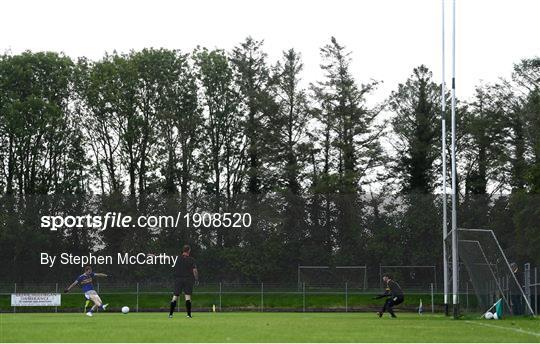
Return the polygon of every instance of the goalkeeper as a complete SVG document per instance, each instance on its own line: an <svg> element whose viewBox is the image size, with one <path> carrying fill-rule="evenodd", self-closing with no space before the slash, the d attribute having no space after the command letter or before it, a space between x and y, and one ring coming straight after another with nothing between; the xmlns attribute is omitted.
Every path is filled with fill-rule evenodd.
<svg viewBox="0 0 540 344"><path fill-rule="evenodd" d="M392 318L396 318L393 307L400 304L404 301L404 295L402 290L398 283L391 279L388 275L383 275L383 281L386 285L384 294L379 295L373 299L387 298L381 311L377 312L378 317L382 317L385 312L389 312Z"/></svg>

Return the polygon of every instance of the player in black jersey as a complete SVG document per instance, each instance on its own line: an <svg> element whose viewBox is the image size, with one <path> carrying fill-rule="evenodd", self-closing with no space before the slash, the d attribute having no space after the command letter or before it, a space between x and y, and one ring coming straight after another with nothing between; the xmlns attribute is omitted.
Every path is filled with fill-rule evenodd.
<svg viewBox="0 0 540 344"><path fill-rule="evenodd" d="M170 305L170 309L169 318L172 318L174 311L176 307L178 298L182 292L184 292L187 317L191 319L191 297L194 285L198 285L198 270L194 258L190 256L191 249L189 245L184 245L182 251L182 255L178 257L178 261L175 267L174 276L174 285L173 296Z"/></svg>
<svg viewBox="0 0 540 344"><path fill-rule="evenodd" d="M402 290L398 283L393 280L387 275L383 276L383 281L386 285L384 294L379 295L374 299L387 298L385 302L381 311L377 312L378 317L382 317L385 311L388 311L393 318L397 318L393 310L393 306L400 304L404 301L404 295Z"/></svg>

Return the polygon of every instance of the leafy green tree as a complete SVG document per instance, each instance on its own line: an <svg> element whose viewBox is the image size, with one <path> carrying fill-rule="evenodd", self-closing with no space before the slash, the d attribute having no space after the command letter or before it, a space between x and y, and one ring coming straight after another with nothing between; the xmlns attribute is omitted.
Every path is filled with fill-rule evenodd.
<svg viewBox="0 0 540 344"><path fill-rule="evenodd" d="M185 211L191 184L196 183L198 179L194 176L197 166L195 152L201 147L203 120L199 104L195 72L190 64L189 55L176 51L162 49L158 51L153 51L149 59L154 65L150 68L146 68L143 64L142 69L154 69L153 73L160 76L146 82L154 86L154 105L151 106L157 119L157 127L162 129L153 133L159 148L153 154L157 155L156 164L160 166L164 179L160 189L164 189L167 194L172 195L179 189L181 196L181 210ZM152 175L153 180L158 179Z"/></svg>
<svg viewBox="0 0 540 344"><path fill-rule="evenodd" d="M226 194L227 207L230 203L233 195L238 186L234 187L241 180L242 168L240 161L242 152L242 132L240 131L241 117L239 106L240 100L234 82L234 76L232 68L225 52L218 50L210 51L203 49L195 53L195 60L201 85L203 106L208 119L205 127L206 135L209 146L208 152L213 181L212 192L215 198L215 211L220 211L222 206L221 202L222 194ZM224 174L224 181L221 180Z"/></svg>
<svg viewBox="0 0 540 344"><path fill-rule="evenodd" d="M36 267L34 252L60 253L69 250L78 251L80 244L89 238L88 232L80 233L78 242L74 242L72 233L40 231L39 214L64 214L74 209L75 202L54 195L72 194L78 200L84 200L88 191L88 161L85 148L86 141L79 124L77 115L73 108L73 81L74 65L71 59L61 54L51 53L35 53L27 51L19 55L1 56L0 61L0 175L0 193L6 193L0 200L0 258L2 262L1 273L8 281L31 281L48 272L52 278L57 276L56 272L50 273L46 267Z"/></svg>
<svg viewBox="0 0 540 344"><path fill-rule="evenodd" d="M57 192L81 192L85 187L85 168L87 161L83 148L84 140L76 121L71 119L70 102L72 98L72 88L73 62L67 57L54 53L36 53L26 52L20 55L4 56L0 65L0 92L2 92L0 129L2 134L0 153L6 157L3 161L6 190L8 194L17 192L21 195L25 194Z"/></svg>
<svg viewBox="0 0 540 344"><path fill-rule="evenodd" d="M76 71L75 85L78 111L83 125L85 137L88 139L93 163L93 172L97 177L101 194L122 192L123 187L120 164L120 129L118 117L118 110L116 104L118 89L116 78L117 71L111 56L107 55L101 61L93 62L83 58L79 59Z"/></svg>
<svg viewBox="0 0 540 344"><path fill-rule="evenodd" d="M233 207L234 197L242 188L242 184L245 167L243 163L244 149L244 137L241 129L242 119L240 111L240 98L235 84L234 73L230 62L224 51L202 49L195 52L195 61L201 89L201 100L206 120L204 124L205 142L207 148L203 152L210 176L208 183L213 200L212 208L215 212L228 211ZM227 229L217 228L218 234L217 243L219 247L228 246L237 241Z"/></svg>
<svg viewBox="0 0 540 344"><path fill-rule="evenodd" d="M377 117L382 106L368 107L368 98L377 83L359 84L353 76L350 53L333 38L321 50L323 79L306 90L301 87L302 62L299 54L292 49L284 52L280 60L271 66L260 42L249 38L232 51L197 49L192 55L162 48L109 54L95 62L81 57L76 64L63 54L27 52L0 56L0 274L8 281L28 282L74 274L79 268L60 267L52 271L37 265L33 252L72 253L160 252L177 253L180 245L189 242L205 272L202 278L211 281L289 282L296 278L296 264L344 265L411 264L431 265L440 261L440 203L434 191L439 186L440 90L426 67L421 66L391 94L387 108L395 114L391 122ZM474 98L457 109L458 184L460 193L458 216L459 226L492 228L512 261L538 263L539 221L539 87L540 71L537 57L516 63L512 80L478 88ZM253 220L250 229L226 228L217 225L202 229L187 228L183 223L173 227L137 228L110 227L103 231L87 228L62 229L52 233L38 229L40 215L103 214L111 211L128 215L206 212L250 212ZM126 267L110 267L113 274L137 281L169 273L167 267L130 270ZM394 152L385 152L380 142L383 135L397 146ZM370 188L375 181L399 179L397 183L380 183L382 190L376 195Z"/></svg>

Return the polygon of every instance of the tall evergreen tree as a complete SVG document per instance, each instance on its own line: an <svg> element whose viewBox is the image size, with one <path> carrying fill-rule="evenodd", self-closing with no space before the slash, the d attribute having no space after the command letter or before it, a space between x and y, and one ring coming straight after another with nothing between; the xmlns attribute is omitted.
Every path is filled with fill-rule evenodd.
<svg viewBox="0 0 540 344"><path fill-rule="evenodd" d="M501 100L497 98L493 91L494 86L483 86L476 89L474 101L470 103L468 109L464 114L465 118L463 122L466 139L463 142L465 154L464 154L467 165L465 175L465 181L466 185L465 190L466 194L473 194L482 195L488 193L488 183L494 183L494 190L498 191L504 186L503 159L503 151L504 139L508 133L505 129L505 117L501 110L502 108Z"/></svg>
<svg viewBox="0 0 540 344"><path fill-rule="evenodd" d="M283 245L280 255L292 264L283 268L294 274L294 267L301 264L299 252L303 252L303 243L307 236L306 209L305 202L301 195L303 166L307 157L306 134L309 123L309 112L306 92L300 86L300 77L303 67L300 56L294 49L290 50L283 52L282 59L274 66L272 79L271 94L277 105L277 111L269 122L269 136L272 141L270 154L272 155L271 162L277 170L278 185L283 191L283 202L282 219L279 229L279 237Z"/></svg>
<svg viewBox="0 0 540 344"><path fill-rule="evenodd" d="M231 60L234 67L235 77L243 100L242 109L245 113L244 126L246 141L247 191L253 194L259 194L265 186L263 185L264 173L264 157L263 150L265 147L265 134L269 112L272 111L272 101L268 93L269 71L266 60L267 56L262 49L263 41L257 41L249 36L245 41L233 49Z"/></svg>
<svg viewBox="0 0 540 344"><path fill-rule="evenodd" d="M524 124L524 134L526 142L526 148L527 154L530 158L525 178L527 182L529 190L535 193L540 193L540 58L524 59L514 66L513 80L516 85L520 95L522 106L521 112Z"/></svg>
<svg viewBox="0 0 540 344"><path fill-rule="evenodd" d="M389 101L390 108L394 115L392 122L393 133L397 136L393 146L397 153L393 171L403 182L402 192L406 193L413 192L427 194L433 190L435 179L434 161L438 158L440 152L437 148L440 141L440 89L432 79L432 72L422 65L413 70L412 75L391 94Z"/></svg>
<svg viewBox="0 0 540 344"><path fill-rule="evenodd" d="M366 104L366 95L373 90L377 83L371 82L358 86L350 70L350 53L332 37L330 43L321 48L322 63L321 68L325 74L325 79L312 87L317 105L315 112L321 122L323 161L323 178L318 181L326 184L321 189L328 191L335 190L340 193L333 199L336 208L333 215L331 203L327 193L325 214L327 230L331 230L330 224L333 217L336 222L335 238L340 250L341 263L351 263L363 254L358 248L364 234L361 224L356 195L360 188L361 180L367 176L367 171L376 165L379 160L381 150L378 139L383 129L374 122L380 109L369 109Z"/></svg>
<svg viewBox="0 0 540 344"><path fill-rule="evenodd" d="M272 149L275 156L273 163L279 166L279 176L280 184L286 187L288 191L295 195L299 195L301 190L301 181L302 163L305 159L306 145L306 132L309 122L309 111L306 93L300 86L300 77L303 67L300 56L293 48L283 53L282 61L278 62L274 68L274 72L271 90L272 96L276 101L278 107L269 124L270 138L275 140Z"/></svg>
<svg viewBox="0 0 540 344"><path fill-rule="evenodd" d="M399 241L403 246L412 248L419 254L403 257L409 265L422 265L434 260L439 252L431 247L438 234L438 227L433 225L436 221L438 213L435 204L435 197L432 193L436 183L438 170L436 170L435 161L440 155L439 143L441 138L440 131L440 88L432 79L432 74L426 66L422 65L413 70L413 74L390 95L389 106L394 115L391 122L394 136L393 147L397 153L392 166L392 174L401 181L401 192L403 196L398 199L399 207L404 209L396 225L399 232Z"/></svg>

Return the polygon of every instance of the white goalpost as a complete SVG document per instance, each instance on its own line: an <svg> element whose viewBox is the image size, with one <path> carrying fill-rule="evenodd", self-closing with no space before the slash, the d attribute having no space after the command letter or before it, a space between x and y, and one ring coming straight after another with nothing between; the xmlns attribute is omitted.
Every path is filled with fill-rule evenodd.
<svg viewBox="0 0 540 344"><path fill-rule="evenodd" d="M459 299L458 280L459 276L458 253L457 213L457 198L456 169L456 149L455 145L456 141L456 124L455 113L456 101L455 78L455 54L456 12L456 0L453 0L452 23L453 27L452 34L452 82L451 115L451 124L452 138L451 142L452 168L452 214L451 218L452 226L451 236L452 240L452 280L453 312L453 316L456 320L459 316Z"/></svg>
<svg viewBox="0 0 540 344"><path fill-rule="evenodd" d="M441 88L441 138L442 174L442 207L443 214L442 218L443 236L443 282L444 304L444 309L445 315L449 315L448 300L448 282L449 278L448 273L448 266L446 238L448 236L447 221L447 187L446 183L447 181L446 158L446 120L445 116L446 110L446 96L445 73L445 0L442 0L442 68L441 73L442 77Z"/></svg>
<svg viewBox="0 0 540 344"><path fill-rule="evenodd" d="M442 8L442 45L441 118L442 134L441 143L442 155L442 213L443 259L443 283L445 314L449 316L450 292L452 296L453 317L457 319L460 315L460 268L461 261L465 268L462 272L467 274L473 286L480 307L488 307L492 305L494 300L504 299L504 305L511 314L522 314L523 308L527 314L535 316L529 297L525 292L511 268L507 258L493 231L484 229L472 229L458 228L457 220L456 119L456 0L452 0L452 23L451 92L451 144L450 148L451 162L451 228L448 232L447 209L447 193L446 118L445 51L445 0L441 0Z"/></svg>
<svg viewBox="0 0 540 344"><path fill-rule="evenodd" d="M455 43L456 21L456 0L452 2L452 72L451 87L451 191L451 200L452 204L451 215L451 230L449 234L447 230L446 191L446 134L445 111L446 96L445 91L445 13L445 0L442 0L442 88L441 105L442 137L442 155L443 165L442 169L443 189L443 269L443 282L445 309L445 312L448 316L449 300L449 285L450 283L448 262L449 258L446 249L446 243L449 235L451 239L451 268L453 316L457 319L459 316L459 303L458 278L459 274L458 257L457 208L456 159L456 149L455 145L456 141L456 117L455 64L455 53L456 47Z"/></svg>

